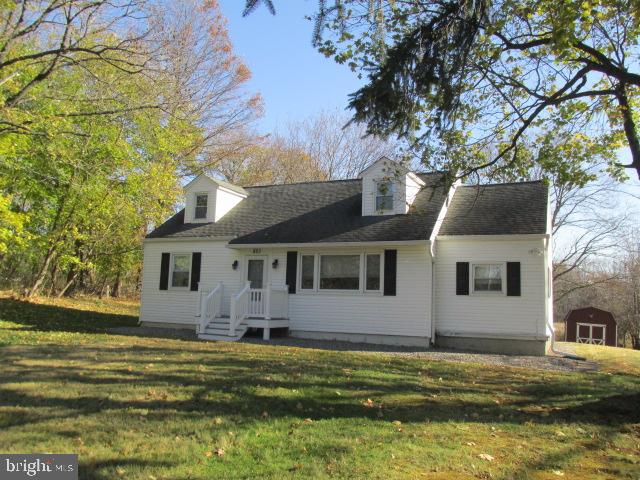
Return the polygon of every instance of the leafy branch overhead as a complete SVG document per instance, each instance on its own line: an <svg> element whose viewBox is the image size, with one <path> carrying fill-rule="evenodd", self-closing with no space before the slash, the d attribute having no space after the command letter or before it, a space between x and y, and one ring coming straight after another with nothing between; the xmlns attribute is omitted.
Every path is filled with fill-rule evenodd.
<svg viewBox="0 0 640 480"><path fill-rule="evenodd" d="M419 1L373 0L321 1L315 19L314 43L320 51L368 78L367 84L351 96L350 105L354 111L354 120L366 122L370 133L401 136L409 139L426 163L459 171L463 174L499 169L517 169L528 139L542 129L577 133L605 142L612 153L609 159L611 173L620 177L623 168L633 168L640 174L640 144L637 126L637 110L640 81L639 61L640 17L637 0L556 1L552 0L444 0ZM623 147L630 160L622 162L615 153Z"/></svg>

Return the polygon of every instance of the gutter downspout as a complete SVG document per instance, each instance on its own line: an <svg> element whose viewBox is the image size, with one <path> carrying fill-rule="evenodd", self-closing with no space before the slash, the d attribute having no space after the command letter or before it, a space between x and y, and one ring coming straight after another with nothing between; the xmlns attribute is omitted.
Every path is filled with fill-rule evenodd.
<svg viewBox="0 0 640 480"><path fill-rule="evenodd" d="M435 259L433 253L431 255L431 269L432 267L431 276L431 327L430 344L435 347L435 334L436 330L435 325L436 322L435 317Z"/></svg>

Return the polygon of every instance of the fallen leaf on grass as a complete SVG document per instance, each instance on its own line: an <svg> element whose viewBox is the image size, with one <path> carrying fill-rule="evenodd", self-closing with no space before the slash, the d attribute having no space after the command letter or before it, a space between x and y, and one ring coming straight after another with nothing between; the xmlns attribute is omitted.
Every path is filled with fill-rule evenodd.
<svg viewBox="0 0 640 480"><path fill-rule="evenodd" d="M553 470L552 473L557 476L564 476L564 472L563 472L559 470Z"/></svg>
<svg viewBox="0 0 640 480"><path fill-rule="evenodd" d="M466 445L469 446L474 446L477 444L474 442L466 442Z"/></svg>
<svg viewBox="0 0 640 480"><path fill-rule="evenodd" d="M490 455L485 453L482 453L478 455L479 458L488 461L494 461L494 457Z"/></svg>
<svg viewBox="0 0 640 480"><path fill-rule="evenodd" d="M372 408L374 406L374 402L370 399L368 398L367 400L363 402L363 405L368 408Z"/></svg>
<svg viewBox="0 0 640 480"><path fill-rule="evenodd" d="M567 436L561 431L559 430L555 432L555 435L559 437L563 437Z"/></svg>

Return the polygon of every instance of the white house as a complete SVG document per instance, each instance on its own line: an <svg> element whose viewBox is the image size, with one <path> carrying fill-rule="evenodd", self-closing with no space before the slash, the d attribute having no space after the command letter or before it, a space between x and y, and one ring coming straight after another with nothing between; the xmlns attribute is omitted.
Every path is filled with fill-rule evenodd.
<svg viewBox="0 0 640 480"><path fill-rule="evenodd" d="M186 207L147 236L144 245L144 263L140 320L142 325L192 328L205 340L238 340L250 327L262 328L267 340L272 328L285 328L295 337L417 346L434 345L475 350L543 355L552 332L551 241L547 187L540 182L445 187L442 173L415 174L382 157L356 179L241 188L201 174L185 187Z"/></svg>

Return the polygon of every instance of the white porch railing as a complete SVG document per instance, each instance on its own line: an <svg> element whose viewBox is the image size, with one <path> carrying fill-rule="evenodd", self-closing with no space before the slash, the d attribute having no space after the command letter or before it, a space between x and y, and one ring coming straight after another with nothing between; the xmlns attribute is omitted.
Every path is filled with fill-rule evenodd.
<svg viewBox="0 0 640 480"><path fill-rule="evenodd" d="M250 289L248 295L248 316L253 317L265 317L265 312L269 310L266 309L266 303L265 301L268 296L268 288L266 289Z"/></svg>
<svg viewBox="0 0 640 480"><path fill-rule="evenodd" d="M249 317L269 319L276 318L288 318L289 305L288 286L273 286L269 283L262 289L249 289L248 295L247 316Z"/></svg>
<svg viewBox="0 0 640 480"><path fill-rule="evenodd" d="M221 312L224 286L222 282L219 282L215 288L205 295L201 294L200 315L198 329L198 333L204 332L205 328L216 316L220 316Z"/></svg>
<svg viewBox="0 0 640 480"><path fill-rule="evenodd" d="M267 319L274 318L289 318L289 289L287 285L282 286L273 286L268 289L268 306L266 310L267 314Z"/></svg>
<svg viewBox="0 0 640 480"><path fill-rule="evenodd" d="M231 298L229 322L229 336L235 336L236 329L248 313L249 302L250 282L247 282L244 288L242 288L240 292Z"/></svg>

